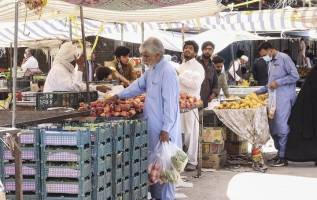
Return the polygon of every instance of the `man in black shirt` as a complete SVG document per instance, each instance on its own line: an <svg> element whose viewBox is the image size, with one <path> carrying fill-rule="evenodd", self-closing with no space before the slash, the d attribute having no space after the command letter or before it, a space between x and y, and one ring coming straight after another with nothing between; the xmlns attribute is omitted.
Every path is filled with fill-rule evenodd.
<svg viewBox="0 0 317 200"><path fill-rule="evenodd" d="M204 68L205 72L205 78L202 84L201 89L200 96L201 94L201 100L203 101L204 107L208 107L208 102L217 97L219 93L217 76L214 65L212 62L212 57L214 50L215 46L212 42L208 41L207 41L203 43L202 48L202 52L203 52L202 56L198 57L197 60L201 63Z"/></svg>
<svg viewBox="0 0 317 200"><path fill-rule="evenodd" d="M263 86L267 85L268 79L268 65L266 61L261 57L255 60L252 72L253 74L254 80L256 80L258 86Z"/></svg>

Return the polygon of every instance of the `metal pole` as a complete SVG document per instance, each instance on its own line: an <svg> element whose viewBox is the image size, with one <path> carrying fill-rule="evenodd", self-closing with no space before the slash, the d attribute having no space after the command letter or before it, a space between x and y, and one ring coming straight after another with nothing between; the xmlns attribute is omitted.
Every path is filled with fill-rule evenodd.
<svg viewBox="0 0 317 200"><path fill-rule="evenodd" d="M121 40L120 45L123 46L124 40L123 42L124 38L124 25L122 24L120 24L121 32Z"/></svg>
<svg viewBox="0 0 317 200"><path fill-rule="evenodd" d="M9 58L10 62L10 78L11 79L7 80L12 82L13 70L13 58L12 60L13 56L13 45L14 44L10 43L10 53L8 54L10 54ZM11 83L10 91L12 92L12 85Z"/></svg>
<svg viewBox="0 0 317 200"><path fill-rule="evenodd" d="M89 84L89 69L87 65L87 59L86 48L85 33L84 26L83 9L81 5L80 7L80 14L81 26L82 36L83 50L84 60L86 72L86 87L88 98L88 102L90 102Z"/></svg>
<svg viewBox="0 0 317 200"><path fill-rule="evenodd" d="M14 40L14 56L13 60L12 79L13 86L12 91L13 101L12 114L12 127L15 128L16 120L16 90L17 72L17 66L18 42L18 1L16 1L15 4L15 21Z"/></svg>
<svg viewBox="0 0 317 200"><path fill-rule="evenodd" d="M183 22L182 25L182 30L181 28L182 36L182 46L184 46L185 40L185 26Z"/></svg>
<svg viewBox="0 0 317 200"><path fill-rule="evenodd" d="M70 17L69 22L69 35L71 42L73 40L72 27L72 21Z"/></svg>
<svg viewBox="0 0 317 200"><path fill-rule="evenodd" d="M13 60L12 77L12 94L13 98L12 117L12 127L15 128L16 122L16 89L17 73L17 69L18 39L18 10L19 2L15 0L15 17L14 44L14 56ZM20 150L15 147L14 146L15 165L16 179L15 177L16 192L15 192L17 200L23 200L23 194L22 185L23 179L21 171L22 171L21 158L21 154ZM15 139L19 144L19 139L15 135Z"/></svg>
<svg viewBox="0 0 317 200"><path fill-rule="evenodd" d="M234 43L233 43L230 45L231 49L232 63L234 74L234 78L233 76L235 85L237 85L236 80L236 71L234 63L234 59L235 59L234 55L234 51L233 47Z"/></svg>
<svg viewBox="0 0 317 200"><path fill-rule="evenodd" d="M143 43L145 38L145 35L144 30L145 32L144 27L144 22L141 22L141 43ZM142 64L142 75L145 71L145 66L146 65Z"/></svg>

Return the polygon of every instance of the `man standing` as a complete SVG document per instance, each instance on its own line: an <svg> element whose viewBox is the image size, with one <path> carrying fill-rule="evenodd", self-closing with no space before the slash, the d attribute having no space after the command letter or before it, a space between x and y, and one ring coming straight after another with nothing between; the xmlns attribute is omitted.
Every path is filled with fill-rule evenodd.
<svg viewBox="0 0 317 200"><path fill-rule="evenodd" d="M37 59L33 56L34 52L34 50L27 48L26 50L25 48L24 58L22 62L22 63L21 67L23 71L25 76L29 76L35 74L35 73L39 73L42 71L40 71Z"/></svg>
<svg viewBox="0 0 317 200"><path fill-rule="evenodd" d="M162 43L159 39L153 38L148 38L140 47L140 51L143 61L149 68L140 78L133 82L130 86L120 93L112 98L113 99L121 98L119 99L130 98L146 92L146 97L144 109L144 115L147 120L149 137L149 153L153 153L157 144L160 142L166 142L171 141L181 148L180 118L179 99L179 84L176 71L170 63L163 58L164 52L164 48ZM160 184L158 183L149 187L153 199L170 200L175 200L175 188L173 184Z"/></svg>
<svg viewBox="0 0 317 200"><path fill-rule="evenodd" d="M257 81L257 85L259 86L263 86L267 85L268 79L268 65L266 61L261 57L259 58L257 58L254 63L252 72L253 74L254 79Z"/></svg>
<svg viewBox="0 0 317 200"><path fill-rule="evenodd" d="M214 50L215 47L213 43L209 41L206 42L202 44L202 52L203 52L202 56L198 58L198 60L202 65L204 67L205 73L205 78L202 84L201 89L200 96L201 94L201 100L203 101L204 107L208 107L208 102L209 102L213 99L218 96L219 92L217 84L217 78L213 63L212 62L211 58L213 54Z"/></svg>
<svg viewBox="0 0 317 200"><path fill-rule="evenodd" d="M222 72L224 67L224 63L225 61L222 57L218 56L214 56L216 57L213 57L212 62L214 63L217 76L218 82L218 87L220 91L222 89L223 92L227 99L228 97L229 99L230 94L229 96L228 85L226 75Z"/></svg>
<svg viewBox="0 0 317 200"><path fill-rule="evenodd" d="M287 54L277 51L270 43L266 42L261 44L259 48L259 53L263 58L265 60L269 62L269 72L268 85L263 87L255 93L259 94L268 92L268 90L272 91L276 90L276 109L274 119L269 121L270 129L271 134L274 141L275 147L278 151L278 155L272 159L273 163L272 166L278 167L287 165L288 164L285 158L285 151L286 147L287 139L289 132L288 120L290 116L291 110L296 98L296 83L299 78L299 76L295 65L291 59Z"/></svg>
<svg viewBox="0 0 317 200"><path fill-rule="evenodd" d="M181 93L184 93L197 98L200 99L200 95L201 87L203 81L205 77L205 72L203 67L196 59L199 47L195 41L186 41L183 47L184 62L180 66L177 70L179 74L180 88ZM184 144L187 148L187 153L189 160L185 170L188 171L194 171L198 163L197 159L198 155L199 126L199 119L197 119L198 115L198 109L195 109L191 112L183 113L181 116L182 133L183 132L185 137Z"/></svg>
<svg viewBox="0 0 317 200"><path fill-rule="evenodd" d="M107 66L111 68L116 69L116 71L128 81L131 82L135 80L136 78L136 73L134 72L132 64L129 61L130 58L129 57L130 49L126 47L122 46L118 46L120 47L117 47L114 53L115 57L114 60L109 63L106 63L105 67L106 66ZM114 72L113 77L119 79L119 77L116 77L116 75ZM127 83L124 84L128 85Z"/></svg>

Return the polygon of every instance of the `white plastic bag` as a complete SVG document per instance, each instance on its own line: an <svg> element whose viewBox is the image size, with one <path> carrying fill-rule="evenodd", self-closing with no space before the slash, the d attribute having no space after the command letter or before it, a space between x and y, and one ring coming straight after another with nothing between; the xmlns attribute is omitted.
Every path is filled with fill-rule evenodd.
<svg viewBox="0 0 317 200"><path fill-rule="evenodd" d="M268 108L268 115L269 119L274 119L274 117L276 109L276 92L275 88L274 90L269 89L269 93Z"/></svg>
<svg viewBox="0 0 317 200"><path fill-rule="evenodd" d="M154 184L158 182L163 183L173 183L173 184L177 183L180 178L180 174L184 169L187 163L188 159L187 155L172 142L160 142L156 147L152 155L150 155L148 171L149 175L149 180L150 184Z"/></svg>

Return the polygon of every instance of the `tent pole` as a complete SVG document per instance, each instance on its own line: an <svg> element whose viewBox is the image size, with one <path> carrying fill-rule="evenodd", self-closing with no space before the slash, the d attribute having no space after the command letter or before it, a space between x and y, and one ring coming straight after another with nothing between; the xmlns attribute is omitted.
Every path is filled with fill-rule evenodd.
<svg viewBox="0 0 317 200"><path fill-rule="evenodd" d="M69 36L71 41L73 41L72 27L72 21L73 20L69 19Z"/></svg>
<svg viewBox="0 0 317 200"><path fill-rule="evenodd" d="M144 22L141 22L141 43L145 42L144 41Z"/></svg>
<svg viewBox="0 0 317 200"><path fill-rule="evenodd" d="M12 84L13 82L12 88L13 98L12 115L12 127L15 128L16 122L16 90L17 72L17 62L18 46L17 48L18 42L18 5L18 1L16 1L15 4L15 16L14 35L14 50L13 59L12 78Z"/></svg>
<svg viewBox="0 0 317 200"><path fill-rule="evenodd" d="M123 46L123 45L124 41L123 43L124 35L124 27L122 23L120 24L121 32L121 38L120 45Z"/></svg>
<svg viewBox="0 0 317 200"><path fill-rule="evenodd" d="M144 41L144 22L141 22L141 45ZM142 65L142 75L145 71L145 65Z"/></svg>
<svg viewBox="0 0 317 200"><path fill-rule="evenodd" d="M184 23L182 23L182 27L181 31L182 35L182 46L184 46L185 40L185 27Z"/></svg>
<svg viewBox="0 0 317 200"><path fill-rule="evenodd" d="M18 48L18 11L19 1L15 1L15 15L14 36L14 53L12 73L12 95L13 99L12 116L12 127L15 128L16 124L16 90L17 72L17 68ZM18 149L19 144L19 140L17 136L15 134L15 142L16 140L18 146L15 146L13 152L15 160L15 170L16 174L15 178L16 192L15 192L17 200L23 200L23 196L22 183L23 180L22 175L22 167L21 152L19 148Z"/></svg>
<svg viewBox="0 0 317 200"><path fill-rule="evenodd" d="M85 36L84 23L83 12L83 8L84 7L80 6L80 15L81 25L82 37L83 51L84 61L86 73L86 89L88 98L87 101L90 102L91 98L90 99L89 86L89 69L87 65L87 61L86 46Z"/></svg>
<svg viewBox="0 0 317 200"><path fill-rule="evenodd" d="M234 48L233 47L234 43L233 42L230 46L231 50L232 61L233 67L234 75L233 79L234 78L235 85L237 85L236 80L236 73L235 69L236 71L234 64L235 57L234 56Z"/></svg>

